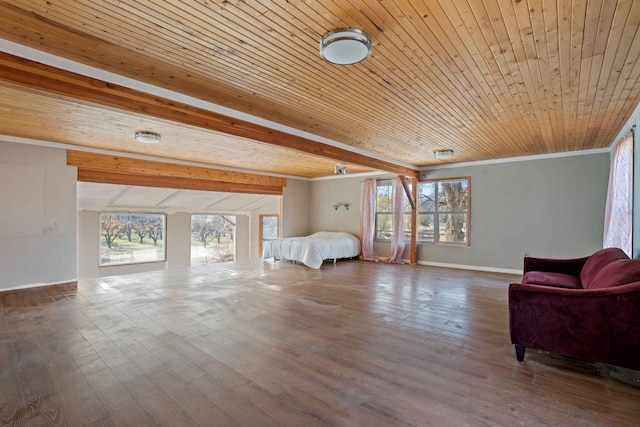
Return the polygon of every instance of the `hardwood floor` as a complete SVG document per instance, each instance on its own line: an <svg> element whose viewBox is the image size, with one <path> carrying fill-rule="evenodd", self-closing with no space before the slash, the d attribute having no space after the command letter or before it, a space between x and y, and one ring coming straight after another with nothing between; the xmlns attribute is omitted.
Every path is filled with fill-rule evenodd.
<svg viewBox="0 0 640 427"><path fill-rule="evenodd" d="M326 264L319 270L285 262L247 261L112 277L64 285L0 293L2 316L0 324L0 420L1 425L138 426L148 425L255 426L498 426L502 425L607 426L637 425L640 414L640 389L634 372L624 372L528 349L524 365L517 362L508 336L507 285L515 276L404 265L392 265L350 261Z"/></svg>

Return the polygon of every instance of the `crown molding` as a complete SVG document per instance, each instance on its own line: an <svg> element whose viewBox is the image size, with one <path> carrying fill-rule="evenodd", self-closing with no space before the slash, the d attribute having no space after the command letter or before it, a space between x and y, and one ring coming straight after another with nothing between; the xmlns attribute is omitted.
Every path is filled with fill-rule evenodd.
<svg viewBox="0 0 640 427"><path fill-rule="evenodd" d="M479 166L506 163L541 160L566 157L570 157L603 153L609 153L611 149L610 147L606 148L595 149L545 154L498 159L478 161L470 162L454 163L443 165L431 166L420 168L420 173L428 171L453 168Z"/></svg>

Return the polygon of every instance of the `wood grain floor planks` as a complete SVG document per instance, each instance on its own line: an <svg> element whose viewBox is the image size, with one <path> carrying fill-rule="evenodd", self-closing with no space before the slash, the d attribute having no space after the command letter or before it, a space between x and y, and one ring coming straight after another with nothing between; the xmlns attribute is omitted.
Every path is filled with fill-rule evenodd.
<svg viewBox="0 0 640 427"><path fill-rule="evenodd" d="M640 417L640 373L588 363L529 349L525 363L517 363L508 335L507 286L516 276L439 268L346 261L313 270L293 263L250 260L214 265L110 277L69 284L0 293L0 425L98 426L143 425L216 426L329 426L556 425L633 426Z"/></svg>

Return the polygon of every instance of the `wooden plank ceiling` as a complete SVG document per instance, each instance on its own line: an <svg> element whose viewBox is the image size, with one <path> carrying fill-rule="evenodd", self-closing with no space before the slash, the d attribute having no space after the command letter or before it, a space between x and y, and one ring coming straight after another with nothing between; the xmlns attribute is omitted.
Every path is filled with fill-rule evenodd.
<svg viewBox="0 0 640 427"><path fill-rule="evenodd" d="M640 0L462 0L458 1L414 0L337 0L318 2L281 0L136 1L0 0L0 35L2 39L218 105L317 136L317 146L311 137L299 146L281 147L261 136L253 138L225 134L221 128L189 125L144 111L132 111L79 98L75 93L52 92L0 76L0 134L54 141L139 154L304 177L331 175L336 162L345 160L321 142L330 141L361 154L349 164L351 172L397 168L407 171L444 162L433 158L434 149L454 149L455 157L446 162L461 162L609 147L640 101ZM323 33L341 27L357 27L369 33L373 41L373 56L357 65L337 66L321 61L317 47ZM132 137L136 129L160 131L164 142L154 146L134 144Z"/></svg>

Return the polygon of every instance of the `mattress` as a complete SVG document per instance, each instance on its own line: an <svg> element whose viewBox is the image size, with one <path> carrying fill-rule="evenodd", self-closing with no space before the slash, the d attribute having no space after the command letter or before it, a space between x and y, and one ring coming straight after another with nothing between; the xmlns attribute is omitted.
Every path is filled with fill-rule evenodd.
<svg viewBox="0 0 640 427"><path fill-rule="evenodd" d="M265 244L263 254L263 259L272 258L300 262L309 267L315 269L319 269L324 260L334 260L344 258L352 258L358 256L360 252L360 240L348 232L318 232L308 236L287 238L271 240Z"/></svg>

